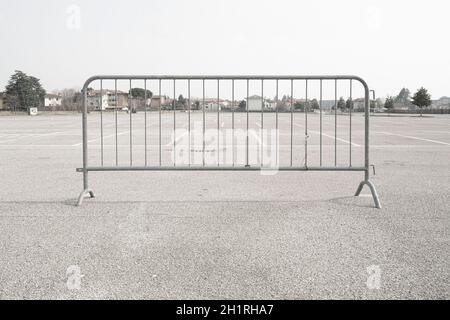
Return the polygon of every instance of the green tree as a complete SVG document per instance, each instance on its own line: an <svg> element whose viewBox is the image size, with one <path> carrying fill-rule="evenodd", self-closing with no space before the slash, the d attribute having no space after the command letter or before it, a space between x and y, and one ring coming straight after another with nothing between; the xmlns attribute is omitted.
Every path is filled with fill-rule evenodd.
<svg viewBox="0 0 450 320"><path fill-rule="evenodd" d="M405 103L409 101L410 99L410 90L406 88L402 88L398 95L396 97L394 101L394 102L401 103Z"/></svg>
<svg viewBox="0 0 450 320"><path fill-rule="evenodd" d="M6 89L7 103L13 104L14 107L25 111L29 108L41 106L45 97L46 93L41 84L40 85L40 80L32 76L29 76L21 71L17 71L11 76Z"/></svg>
<svg viewBox="0 0 450 320"><path fill-rule="evenodd" d="M304 103L300 102L295 102L294 107L295 111L296 110L304 111L305 110L305 106Z"/></svg>
<svg viewBox="0 0 450 320"><path fill-rule="evenodd" d="M337 108L342 111L345 110L346 106L346 102L343 97L340 97L340 98L337 104Z"/></svg>
<svg viewBox="0 0 450 320"><path fill-rule="evenodd" d="M7 105L10 111L16 111L16 110L20 109L20 102L18 97L14 95L9 95L5 94L4 97L4 101L5 105Z"/></svg>
<svg viewBox="0 0 450 320"><path fill-rule="evenodd" d="M307 102L306 100L304 104L305 110L303 111L309 111L307 112L311 111L311 101L307 100Z"/></svg>
<svg viewBox="0 0 450 320"><path fill-rule="evenodd" d="M182 96L184 95L180 94L178 98L177 104L179 107L184 109L186 105L187 101L187 99Z"/></svg>
<svg viewBox="0 0 450 320"><path fill-rule="evenodd" d="M311 101L311 108L312 110L316 110L320 109L320 106L317 100L318 99L314 99L312 100Z"/></svg>
<svg viewBox="0 0 450 320"><path fill-rule="evenodd" d="M394 107L394 98L392 96L388 96L385 101L384 106L388 111L389 113Z"/></svg>
<svg viewBox="0 0 450 320"><path fill-rule="evenodd" d="M239 105L239 109L242 110L246 110L246 102L247 101L244 100L240 101Z"/></svg>
<svg viewBox="0 0 450 320"><path fill-rule="evenodd" d="M423 87L421 87L414 95L412 99L413 99L412 103L418 107L420 108L421 114L420 112L422 118L422 108L430 106L432 102L431 101L431 97L427 90Z"/></svg>
<svg viewBox="0 0 450 320"><path fill-rule="evenodd" d="M347 110L353 110L354 104L353 100L349 98L346 101L345 106Z"/></svg>
<svg viewBox="0 0 450 320"><path fill-rule="evenodd" d="M140 98L145 99L145 96L146 90L141 88L133 88L129 91L129 95L131 92L131 96L135 98ZM153 97L153 93L149 90L147 90L147 99L149 99Z"/></svg>

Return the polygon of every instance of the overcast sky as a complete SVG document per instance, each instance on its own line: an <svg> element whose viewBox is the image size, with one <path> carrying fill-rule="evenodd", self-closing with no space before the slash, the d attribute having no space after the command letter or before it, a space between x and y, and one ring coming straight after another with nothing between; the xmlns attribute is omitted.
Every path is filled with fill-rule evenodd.
<svg viewBox="0 0 450 320"><path fill-rule="evenodd" d="M0 75L0 91L6 86L9 76L17 69L40 78L47 91L69 87L81 87L86 78L95 74L173 74L204 75L224 74L249 75L262 74L276 75L353 74L362 76L380 97L397 94L402 87L407 87L414 91L421 86L428 88L434 98L450 94L450 38L449 1L420 1L316 0L312 1L258 0L192 0L188 1L174 0L100 0L92 1L71 0L0 0L0 34L1 44Z"/></svg>

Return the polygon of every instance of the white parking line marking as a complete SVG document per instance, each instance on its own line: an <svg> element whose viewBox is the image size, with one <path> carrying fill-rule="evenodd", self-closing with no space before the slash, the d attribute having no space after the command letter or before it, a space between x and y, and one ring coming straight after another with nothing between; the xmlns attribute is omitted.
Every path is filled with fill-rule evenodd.
<svg viewBox="0 0 450 320"><path fill-rule="evenodd" d="M112 138L110 137L115 137L116 135L117 134L113 134L105 136L104 135L103 139ZM88 143L95 142L101 140L101 138L95 138L97 139L88 140ZM118 133L117 136L121 136L122 135L127 134L131 131L126 131L124 132ZM84 143L80 142L82 143L78 143L71 146L76 147L83 145L82 144Z"/></svg>
<svg viewBox="0 0 450 320"><path fill-rule="evenodd" d="M72 148L75 146L71 145L28 145L30 144L18 145L9 144L1 145L0 143L0 148L5 148L3 149L12 148L48 148L46 147L53 148Z"/></svg>
<svg viewBox="0 0 450 320"><path fill-rule="evenodd" d="M344 139L338 138L335 139L337 140L345 143L350 144L350 142ZM336 138L334 137L334 136L323 133L322 134L323 136L328 137L334 139ZM352 146L358 147L362 146L353 142L351 142ZM316 134L320 135L320 132L318 131L309 130L309 132L312 132Z"/></svg>
<svg viewBox="0 0 450 320"><path fill-rule="evenodd" d="M388 135L397 136L405 138L407 138L422 141L434 143L439 144L446 145L450 146L450 143L434 140L422 138L417 137L413 136L406 135L396 134L388 132L374 132L376 133Z"/></svg>
<svg viewBox="0 0 450 320"><path fill-rule="evenodd" d="M350 141L343 139L339 138L336 138L336 140L349 144L350 144ZM326 137L330 138L334 140L335 138L334 136L326 134L322 132L322 135ZM320 135L320 131L310 130L309 128L308 132L313 133L319 135ZM362 146L353 142L351 142L351 145L357 147L359 147ZM296 126L301 128L303 127L297 124L293 124Z"/></svg>
<svg viewBox="0 0 450 320"><path fill-rule="evenodd" d="M7 140L0 141L3 143L8 142L13 142L22 139L27 138L40 137L44 137L48 136L57 135L65 133L65 131L61 132L55 132L39 134L24 133L20 134L7 134L10 135L15 135L17 136L11 139Z"/></svg>

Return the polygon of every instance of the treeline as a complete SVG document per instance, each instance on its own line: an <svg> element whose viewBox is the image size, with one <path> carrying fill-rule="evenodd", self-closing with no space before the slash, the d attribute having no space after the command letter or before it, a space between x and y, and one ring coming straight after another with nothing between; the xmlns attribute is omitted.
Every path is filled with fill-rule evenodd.
<svg viewBox="0 0 450 320"><path fill-rule="evenodd" d="M421 86L415 93L411 99L411 94L410 90L406 88L402 88L398 95L394 97L390 96L387 97L384 104L384 108L389 112L393 112L397 106L399 108L404 107L409 108L412 106L419 108L422 117L423 110L431 106L432 104L431 96L428 92L428 90Z"/></svg>
<svg viewBox="0 0 450 320"><path fill-rule="evenodd" d="M45 106L45 100L47 93L38 78L28 75L21 71L16 70L9 80L4 92L1 96L2 102L2 109L21 112L22 111L27 111L31 108L37 108L41 110L53 111L57 110L64 111L78 111L81 109L82 95L80 91L75 89L65 89L57 92L56 96L61 100L59 106Z"/></svg>
<svg viewBox="0 0 450 320"><path fill-rule="evenodd" d="M80 111L83 97L81 91L74 89L65 89L60 91L53 97L59 100L57 105L51 104L45 106L46 90L41 86L40 80L21 71L15 71L9 80L4 93L1 97L3 108L16 111L26 111L30 108L36 108L47 111ZM403 88L396 97L388 96L385 100L383 105L380 99L371 102L371 109L383 106L389 112L398 109L415 107L419 108L421 112L432 104L431 97L426 88L420 87L412 97L409 89ZM281 111L290 109L292 105L294 109L298 111L313 111L319 109L320 105L317 99L308 100L296 99L288 96L284 96L276 103L276 107ZM201 108L201 102L198 100L191 101L191 106L188 106L188 101L182 94L176 99L162 105L163 108L172 108L174 103L176 109L186 109L190 107L195 110ZM355 106L354 100L341 98L330 108L333 110L337 109L341 111L355 110L358 111L362 106ZM129 93L134 99L141 100L145 106L145 98L150 99L154 96L151 91L140 88L132 88ZM230 107L245 110L246 106L246 100L236 102L238 104ZM88 88L88 94L94 91L92 88Z"/></svg>

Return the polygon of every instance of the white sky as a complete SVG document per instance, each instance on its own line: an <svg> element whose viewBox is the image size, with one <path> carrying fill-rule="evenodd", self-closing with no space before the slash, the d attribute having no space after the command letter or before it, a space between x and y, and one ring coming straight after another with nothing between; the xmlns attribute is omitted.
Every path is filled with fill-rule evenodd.
<svg viewBox="0 0 450 320"><path fill-rule="evenodd" d="M10 75L17 69L40 78L47 91L69 87L81 87L86 78L95 74L178 74L198 75L230 74L243 75L265 74L274 75L353 74L362 76L381 97L399 92L402 86L414 91L421 86L428 88L434 99L450 94L450 1L391 1L346 0L336 1L315 0L311 1L219 0L146 0L100 0L92 1L71 0L0 0L0 91L6 85Z"/></svg>

